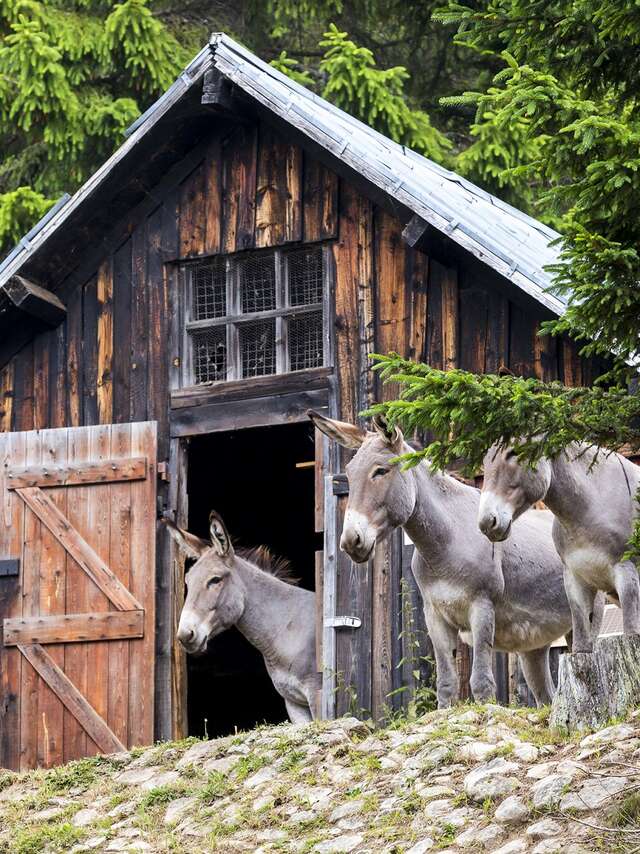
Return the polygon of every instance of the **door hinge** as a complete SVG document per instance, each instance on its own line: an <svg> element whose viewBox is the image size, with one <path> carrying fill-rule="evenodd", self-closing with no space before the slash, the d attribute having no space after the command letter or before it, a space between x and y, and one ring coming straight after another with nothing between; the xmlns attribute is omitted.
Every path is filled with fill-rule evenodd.
<svg viewBox="0 0 640 854"><path fill-rule="evenodd" d="M170 478L168 463L166 461L162 461L157 463L157 470L158 478L163 481L168 482Z"/></svg>
<svg viewBox="0 0 640 854"><path fill-rule="evenodd" d="M19 576L20 564L20 558L14 559L4 559L0 560L0 577Z"/></svg>
<svg viewBox="0 0 640 854"><path fill-rule="evenodd" d="M340 627L359 628L361 625L361 619L353 616L338 616L325 619L323 623L324 627L333 627L335 628Z"/></svg>
<svg viewBox="0 0 640 854"><path fill-rule="evenodd" d="M332 477L332 490L334 495L349 495L349 484L346 474L334 474Z"/></svg>

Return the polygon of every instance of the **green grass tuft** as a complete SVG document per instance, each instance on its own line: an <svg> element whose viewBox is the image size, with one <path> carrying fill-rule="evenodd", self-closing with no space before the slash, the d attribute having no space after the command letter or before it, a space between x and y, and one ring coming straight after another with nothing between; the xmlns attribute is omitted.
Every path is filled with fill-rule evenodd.
<svg viewBox="0 0 640 854"><path fill-rule="evenodd" d="M45 774L44 779L46 789L50 793L63 792L76 787L88 788L95 782L98 776L98 767L104 760L100 757L91 757L72 762L52 769Z"/></svg>
<svg viewBox="0 0 640 854"><path fill-rule="evenodd" d="M241 782L249 776L262 768L269 763L268 759L256 753L241 757L234 769L234 775L237 781Z"/></svg>
<svg viewBox="0 0 640 854"><path fill-rule="evenodd" d="M167 804L176 799L184 796L189 791L187 786L183 783L173 783L156 787L147 792L141 801L139 807L140 810L145 811L156 806Z"/></svg>
<svg viewBox="0 0 640 854"><path fill-rule="evenodd" d="M612 825L619 827L627 827L631 825L640 827L640 792L635 791L626 795L622 801L617 805L612 817Z"/></svg>
<svg viewBox="0 0 640 854"><path fill-rule="evenodd" d="M12 844L12 854L39 854L44 851L51 852L66 851L81 839L84 835L85 831L66 822L62 824L49 824L34 828L29 828L19 831L14 838Z"/></svg>
<svg viewBox="0 0 640 854"><path fill-rule="evenodd" d="M205 784L199 791L198 796L203 803L210 805L226 795L230 788L230 784L228 778L220 772L211 772L208 776Z"/></svg>

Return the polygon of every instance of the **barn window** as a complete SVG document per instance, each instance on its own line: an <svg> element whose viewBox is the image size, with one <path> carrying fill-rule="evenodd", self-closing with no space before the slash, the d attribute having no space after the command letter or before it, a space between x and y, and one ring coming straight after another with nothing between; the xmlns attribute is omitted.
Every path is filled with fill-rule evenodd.
<svg viewBox="0 0 640 854"><path fill-rule="evenodd" d="M321 367L324 363L323 334L323 288L325 269L323 246L315 245L288 250L269 250L203 259L185 264L184 269L187 290L185 384L198 384L255 377Z"/></svg>

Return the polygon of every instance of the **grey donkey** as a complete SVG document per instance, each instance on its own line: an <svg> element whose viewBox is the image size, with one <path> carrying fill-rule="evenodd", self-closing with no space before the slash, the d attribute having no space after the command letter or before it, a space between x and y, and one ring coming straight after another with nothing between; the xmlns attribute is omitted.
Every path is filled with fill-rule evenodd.
<svg viewBox="0 0 640 854"><path fill-rule="evenodd" d="M210 543L203 540L165 520L170 533L187 555L196 561L186 574L187 594L179 620L178 638L187 652L198 655L205 651L209 640L234 625L261 653L273 685L284 700L290 720L295 723L309 721L316 717L315 594L284 580L288 575L288 563L274 560L265 548L235 552L223 520L214 511L210 515Z"/></svg>
<svg viewBox="0 0 640 854"><path fill-rule="evenodd" d="M562 567L551 538L552 516L546 511L530 511L516 524L512 540L504 547L494 548L478 530L477 520L480 492L446 474L432 473L424 463L406 471L393 461L397 456L412 450L397 427L389 433L384 424L374 422L375 431L366 431L357 426L309 413L315 425L335 442L357 451L346 467L349 484L349 496L340 546L358 564L369 560L376 543L401 526L416 546L411 567L423 598L425 618L436 658L438 706L445 707L457 701L459 693L455 656L458 635L473 648L473 663L470 683L474 698L481 702L496 696L491 657L494 649L518 653L525 678L539 705L549 703L555 690L549 668L549 645L571 629L571 615L564 589Z"/></svg>
<svg viewBox="0 0 640 854"><path fill-rule="evenodd" d="M593 648L592 618L597 591L604 591L621 603L624 634L640 634L640 584L635 564L622 559L638 511L636 496L640 483L640 469L620 455L584 445L573 445L553 459L544 458L533 468L519 464L513 447L491 448L484 459L485 477L478 518L479 527L491 541L502 541L510 536L513 522L535 502L543 500L554 515L553 540L565 567L565 585L573 616L573 650L589 653Z"/></svg>

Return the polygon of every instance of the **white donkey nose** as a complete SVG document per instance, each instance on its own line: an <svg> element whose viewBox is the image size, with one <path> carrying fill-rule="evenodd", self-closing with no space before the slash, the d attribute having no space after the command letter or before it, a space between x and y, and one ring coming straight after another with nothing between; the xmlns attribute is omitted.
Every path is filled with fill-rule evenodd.
<svg viewBox="0 0 640 854"><path fill-rule="evenodd" d="M481 494L478 515L478 526L481 532L493 542L505 539L510 533L512 521L512 511L502 499L491 492L487 491Z"/></svg>
<svg viewBox="0 0 640 854"><path fill-rule="evenodd" d="M341 549L345 551L356 550L362 545L363 540L361 531L355 527L351 527L351 528L343 530L340 543Z"/></svg>
<svg viewBox="0 0 640 854"><path fill-rule="evenodd" d="M192 642L195 636L195 632L191 628L185 627L180 627L177 634L178 639L182 644L187 645Z"/></svg>
<svg viewBox="0 0 640 854"><path fill-rule="evenodd" d="M344 525L340 543L341 549L357 562L361 562L367 559L375 542L375 531L364 514L349 508L345 516Z"/></svg>
<svg viewBox="0 0 640 854"><path fill-rule="evenodd" d="M495 530L498 524L498 519L496 515L490 512L485 512L479 519L478 523L481 531L485 534L487 534Z"/></svg>

